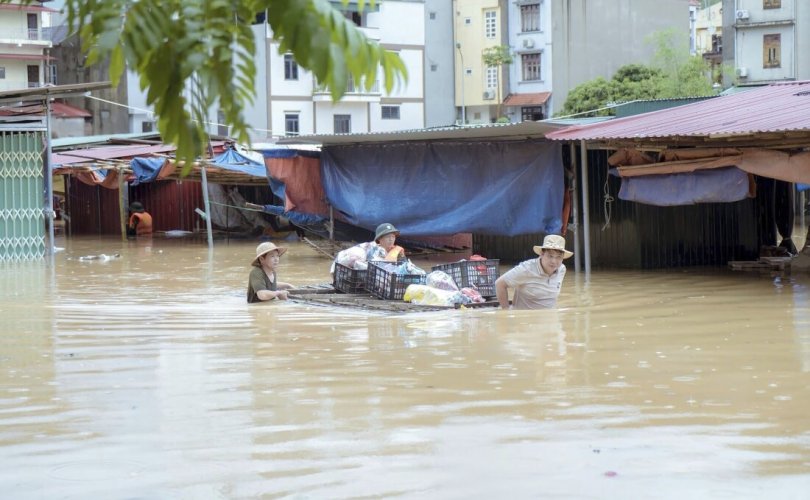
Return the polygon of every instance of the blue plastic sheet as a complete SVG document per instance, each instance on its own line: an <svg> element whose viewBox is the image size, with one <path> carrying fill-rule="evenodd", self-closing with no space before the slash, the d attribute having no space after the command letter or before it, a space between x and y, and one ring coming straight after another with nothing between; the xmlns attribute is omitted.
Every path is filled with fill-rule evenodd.
<svg viewBox="0 0 810 500"><path fill-rule="evenodd" d="M290 220L294 224L298 226L307 226L324 222L326 218L316 215L293 211L286 211L283 206L273 205L264 205L264 212L284 217Z"/></svg>
<svg viewBox="0 0 810 500"><path fill-rule="evenodd" d="M464 232L511 236L538 232L555 233L560 232L564 185L560 144L525 140L520 142L432 143L404 143L323 147L321 155L322 176L326 198L350 223L372 230L381 222L392 222L405 235L443 235Z"/></svg>
<svg viewBox="0 0 810 500"><path fill-rule="evenodd" d="M144 183L153 182L158 176L165 161L165 158L141 157L131 159L130 166L136 178L129 183L134 186Z"/></svg>
<svg viewBox="0 0 810 500"><path fill-rule="evenodd" d="M213 158L212 163L217 167L233 171L237 171L251 175L255 177L267 177L267 172L264 164L253 160L243 155L232 149L226 149L223 153Z"/></svg>
<svg viewBox="0 0 810 500"><path fill-rule="evenodd" d="M689 173L662 175L653 175L622 178L622 184L618 195L620 199L658 206L669 206L690 205L700 203L731 202L739 201L747 197L749 190L749 182L747 173L735 167L697 171Z"/></svg>

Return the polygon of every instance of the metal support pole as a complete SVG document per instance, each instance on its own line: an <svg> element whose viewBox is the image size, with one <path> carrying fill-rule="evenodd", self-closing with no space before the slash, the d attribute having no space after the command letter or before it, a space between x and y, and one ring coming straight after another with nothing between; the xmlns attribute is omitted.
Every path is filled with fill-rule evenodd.
<svg viewBox="0 0 810 500"><path fill-rule="evenodd" d="M579 274L581 267L580 244L579 203L578 199L579 191L577 188L577 182L578 178L577 174L576 149L575 143L569 143L570 153L570 166L573 174L571 198L572 206L574 241L574 259L575 271Z"/></svg>
<svg viewBox="0 0 810 500"><path fill-rule="evenodd" d="M211 218L210 205L208 191L207 173L205 167L201 165L201 179L205 212L205 217L207 233L207 238L209 249L213 249L213 242Z"/></svg>
<svg viewBox="0 0 810 500"><path fill-rule="evenodd" d="M584 249L584 269L587 277L590 273L591 268L590 249L590 227L589 214L588 163L587 149L585 140L581 140L580 146L581 160L581 171L582 201L583 223L582 228Z"/></svg>
<svg viewBox="0 0 810 500"><path fill-rule="evenodd" d="M45 169L45 188L46 202L45 204L47 213L46 218L48 222L48 229L49 241L48 254L52 256L55 254L54 208L53 205L53 177L51 139L51 114L50 99L46 94L45 98L46 118L46 136L45 140L46 144L45 159L46 164Z"/></svg>

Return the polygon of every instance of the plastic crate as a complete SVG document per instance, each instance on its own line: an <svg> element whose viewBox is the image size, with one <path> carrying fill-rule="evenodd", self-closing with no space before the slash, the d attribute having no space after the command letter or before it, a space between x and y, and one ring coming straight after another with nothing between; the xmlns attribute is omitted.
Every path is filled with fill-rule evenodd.
<svg viewBox="0 0 810 500"><path fill-rule="evenodd" d="M484 297L492 297L496 296L495 283L499 276L499 259L488 259L484 260L463 260L453 263L437 265L432 267L432 271L442 271L448 274L456 283L461 288L467 287L476 289Z"/></svg>
<svg viewBox="0 0 810 500"><path fill-rule="evenodd" d="M359 293L365 291L365 287L367 271L353 269L336 262L335 267L334 280L333 285L336 290L346 293Z"/></svg>
<svg viewBox="0 0 810 500"><path fill-rule="evenodd" d="M412 284L425 284L425 275L417 274L409 274L399 275L381 266L392 263L377 261L373 261L369 263L367 274L366 290L376 297L386 300L402 300L407 287Z"/></svg>

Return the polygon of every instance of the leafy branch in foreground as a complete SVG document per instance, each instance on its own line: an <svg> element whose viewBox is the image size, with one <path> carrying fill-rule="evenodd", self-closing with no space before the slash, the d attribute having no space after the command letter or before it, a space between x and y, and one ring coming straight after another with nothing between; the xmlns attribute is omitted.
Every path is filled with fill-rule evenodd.
<svg viewBox="0 0 810 500"><path fill-rule="evenodd" d="M206 147L205 115L216 102L237 141L249 143L248 128L242 109L254 103L256 70L254 38L250 26L257 13L264 12L281 52L290 52L300 66L311 71L318 80L330 88L333 101L344 95L349 75L357 82L365 81L369 89L376 79L377 71L382 68L385 89L389 92L401 78L407 78L406 67L397 54L386 50L370 40L326 0L65 0L70 29L78 33L90 64L110 57L110 78L116 86L127 66L139 75L141 89L146 91L147 104L153 106L157 119L157 125L164 141L177 146L177 159L186 162L186 172L194 160L203 155ZM359 9L375 1L358 0Z"/></svg>

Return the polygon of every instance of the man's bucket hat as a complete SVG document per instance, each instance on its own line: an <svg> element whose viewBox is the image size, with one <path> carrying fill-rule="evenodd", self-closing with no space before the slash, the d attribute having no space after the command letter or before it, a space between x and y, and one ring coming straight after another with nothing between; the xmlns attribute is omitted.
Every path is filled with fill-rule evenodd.
<svg viewBox="0 0 810 500"><path fill-rule="evenodd" d="M563 252L563 258L566 259L572 256L574 253L565 249L565 240L562 236L556 235L547 235L544 239L543 244L534 246L533 249L536 254L541 255L542 250L558 250Z"/></svg>
<svg viewBox="0 0 810 500"><path fill-rule="evenodd" d="M375 242L379 242L380 238L386 235L394 233L395 235L399 235L400 233L392 224L388 223L383 223L378 226L376 230L375 238Z"/></svg>
<svg viewBox="0 0 810 500"><path fill-rule="evenodd" d="M131 204L129 208L130 212L140 213L145 212L144 206L140 203L140 202L136 201L132 203Z"/></svg>
<svg viewBox="0 0 810 500"><path fill-rule="evenodd" d="M288 250L284 247L277 247L274 243L270 242L263 242L257 246L256 251L256 257L252 263L253 266L260 267L259 258L264 255L270 252L274 251L278 251L279 258Z"/></svg>

